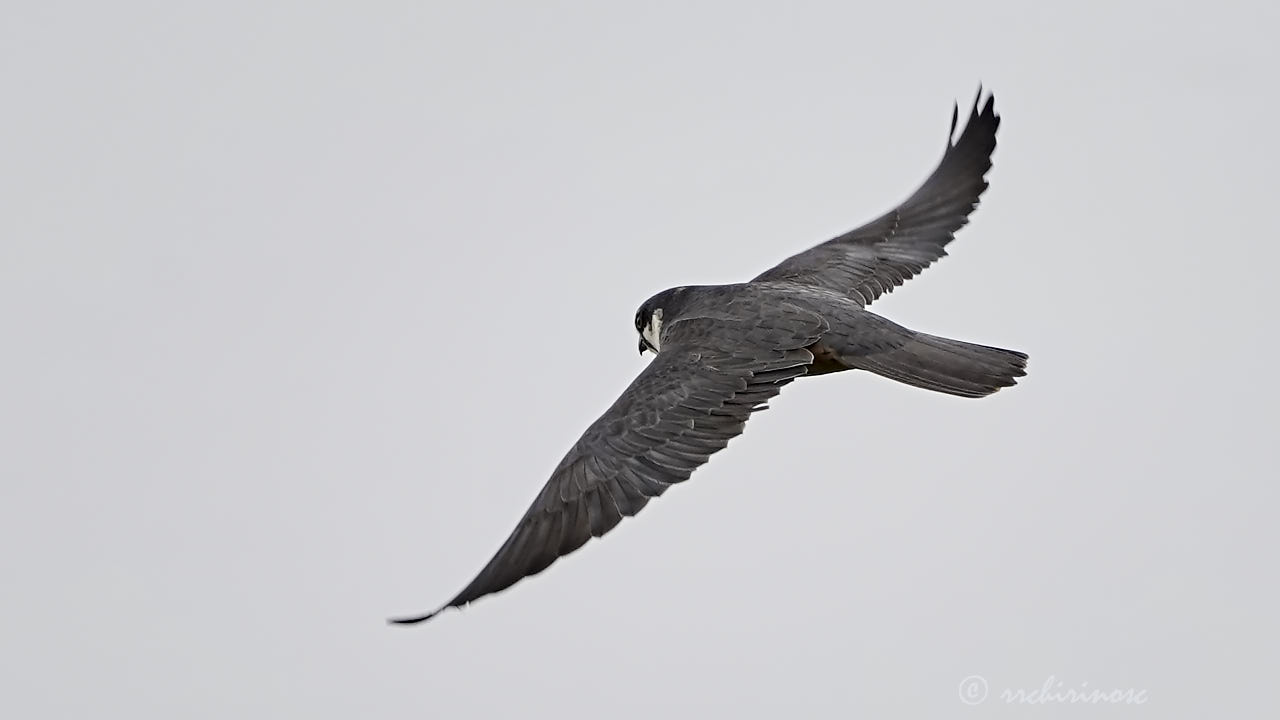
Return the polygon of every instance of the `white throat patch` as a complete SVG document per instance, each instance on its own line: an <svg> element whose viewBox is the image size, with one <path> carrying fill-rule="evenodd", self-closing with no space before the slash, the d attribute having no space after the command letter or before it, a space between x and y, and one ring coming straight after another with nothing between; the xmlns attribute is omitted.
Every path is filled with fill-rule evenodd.
<svg viewBox="0 0 1280 720"><path fill-rule="evenodd" d="M655 352L660 352L660 336L662 324L663 309L659 308L654 310L648 323L642 331L642 335Z"/></svg>

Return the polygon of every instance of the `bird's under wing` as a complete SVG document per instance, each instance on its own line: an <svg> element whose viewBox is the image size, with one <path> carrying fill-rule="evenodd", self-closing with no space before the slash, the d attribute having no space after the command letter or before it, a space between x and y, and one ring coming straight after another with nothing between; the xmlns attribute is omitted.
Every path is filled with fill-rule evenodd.
<svg viewBox="0 0 1280 720"><path fill-rule="evenodd" d="M470 584L444 606L425 615L393 620L402 624L426 621L448 607L461 607L481 597L505 589L521 579L544 570L556 560L615 527L623 517L632 516L672 484L681 482L743 430L746 420L793 379L805 373L814 356L805 347L817 341L828 327L822 318L794 308L772 313L765 323L702 318L675 321L663 331L662 350L610 408L590 426L564 458L506 541Z"/></svg>
<svg viewBox="0 0 1280 720"><path fill-rule="evenodd" d="M957 230L966 224L987 186L985 175L990 167L1000 119L995 113L992 95L983 104L981 88L960 139L953 141L959 112L956 106L944 155L938 167L917 191L901 205L872 222L791 257L756 277L756 281L789 281L841 292L865 305L909 279L946 254L945 248Z"/></svg>

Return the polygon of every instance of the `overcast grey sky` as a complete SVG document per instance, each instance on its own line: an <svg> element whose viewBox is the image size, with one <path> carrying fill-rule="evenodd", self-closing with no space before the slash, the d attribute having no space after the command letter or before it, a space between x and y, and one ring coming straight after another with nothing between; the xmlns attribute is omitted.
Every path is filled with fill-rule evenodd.
<svg viewBox="0 0 1280 720"><path fill-rule="evenodd" d="M0 716L16 718L681 717L949 717L1235 717L1274 705L1277 647L1276 409L1278 16L1274 3L1076 3L1068 10L1023 3L352 3L7 3L0 26L0 474ZM420 627L387 627L384 618L437 607L465 584L496 549L567 448L641 368L631 316L644 298L674 284L737 281L890 208L922 181L940 157L954 100L969 104L980 81L993 90L1003 119L989 193L944 260L873 308L916 329L1030 352L1030 377L982 402L945 397L854 372L795 383L691 481L540 576ZM1045 686L1145 691L1146 705L1022 707L999 694ZM990 695L970 708L958 687L977 674Z"/></svg>

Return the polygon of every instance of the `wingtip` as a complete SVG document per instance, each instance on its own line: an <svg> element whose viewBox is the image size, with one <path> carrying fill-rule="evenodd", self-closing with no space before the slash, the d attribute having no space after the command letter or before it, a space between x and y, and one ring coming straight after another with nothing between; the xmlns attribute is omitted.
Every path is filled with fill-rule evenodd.
<svg viewBox="0 0 1280 720"><path fill-rule="evenodd" d="M980 82L978 86L970 116L967 121L966 128L978 118L989 115L998 123L998 116L994 110L994 94ZM959 107L958 101L953 104L953 112L947 146L954 147L959 140L957 135Z"/></svg>
<svg viewBox="0 0 1280 720"><path fill-rule="evenodd" d="M980 82L976 94L974 104L974 114L979 115L994 114L994 93L989 90Z"/></svg>
<svg viewBox="0 0 1280 720"><path fill-rule="evenodd" d="M421 623L428 621L435 617L450 606L444 606L424 615L399 618L388 618L387 623L393 625L409 625Z"/></svg>

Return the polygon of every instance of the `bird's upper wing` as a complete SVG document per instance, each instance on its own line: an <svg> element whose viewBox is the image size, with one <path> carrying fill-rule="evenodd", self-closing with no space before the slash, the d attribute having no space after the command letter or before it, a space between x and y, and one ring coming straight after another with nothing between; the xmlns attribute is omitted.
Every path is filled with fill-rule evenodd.
<svg viewBox="0 0 1280 720"><path fill-rule="evenodd" d="M408 624L427 620L448 607L459 607L545 569L556 560L615 527L623 517L632 516L672 484L681 482L744 429L745 421L788 382L805 373L814 356L804 348L817 340L828 327L821 318L792 307L763 323L703 318L675 321L663 330L662 351L570 450L501 548L472 582L447 604L429 614L392 621Z"/></svg>
<svg viewBox="0 0 1280 720"><path fill-rule="evenodd" d="M990 168L999 122L990 95L981 107L981 90L960 139L953 141L958 115L958 105L954 113L946 150L938 167L919 189L901 205L872 222L791 257L755 278L759 281L787 281L816 286L843 293L865 305L909 279L946 254L944 247L953 239L955 232L965 224L987 186L984 176Z"/></svg>

